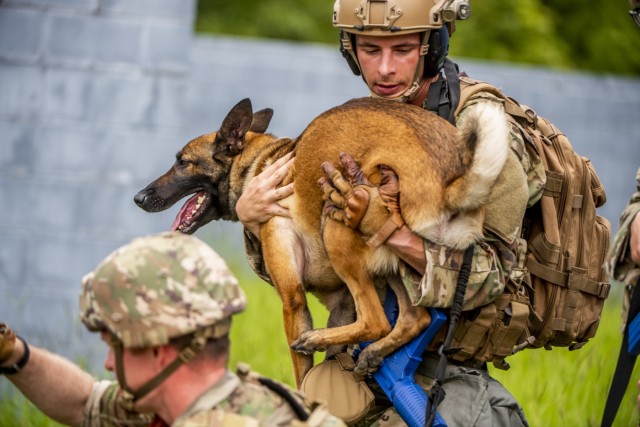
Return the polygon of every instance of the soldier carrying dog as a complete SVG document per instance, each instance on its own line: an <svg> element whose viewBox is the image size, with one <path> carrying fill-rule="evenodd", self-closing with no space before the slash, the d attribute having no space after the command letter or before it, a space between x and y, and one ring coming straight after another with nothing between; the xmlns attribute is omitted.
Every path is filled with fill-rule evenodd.
<svg viewBox="0 0 640 427"><path fill-rule="evenodd" d="M227 369L230 342L229 337L232 316L244 310L247 300L236 279L216 252L197 238L180 233L168 232L136 239L112 253L84 278L80 302L82 321L90 331L98 332L109 349L104 368L116 373L117 381L97 380L74 364L46 350L29 345L5 324L0 323L0 371L35 405L54 420L72 426L189 426L294 425L343 426L343 422L330 414L322 405L308 406L299 393L281 384L252 372L248 366L240 364L236 375Z"/></svg>
<svg viewBox="0 0 640 427"><path fill-rule="evenodd" d="M502 100L488 92L480 92L471 97L454 119L459 94L458 67L447 58L450 35L454 32L456 18L466 18L470 9L467 1L400 0L383 2L376 1L338 0L334 4L333 25L340 29L341 51L354 74L361 76L373 97L407 103L432 111L459 126L465 119L465 109L477 103L502 104ZM511 154L487 204L483 241L475 244L472 272L463 308L467 310L490 303L508 287L519 289L526 271L523 258L526 244L520 237L525 209L540 200L546 177L542 164L530 160L525 149L525 142L519 132L510 132ZM448 426L513 426L528 425L522 408L511 394L489 374L485 363L472 360L461 363L450 360L442 386L447 396L438 408ZM398 177L390 170L381 170L383 178L379 188L368 183L353 158L346 153L339 159L348 176L342 177L330 162L322 165L327 177L320 181L326 196L325 215L362 233L365 241L388 223L389 218L399 213ZM464 251L448 250L420 237L404 225L387 228L383 243L405 262L399 273L407 286L427 290L421 297L432 306L450 308ZM276 202L293 192L293 185L278 187L279 182L293 164L294 158L266 169L251 181L238 201L236 211L245 228L247 255L256 273L269 282L269 277L263 263L259 238L259 226L274 215L290 216L287 210ZM358 425L404 425L403 421L373 381L366 381L376 396L375 404L360 420ZM415 376L417 382L427 391L435 379L438 357L433 351L427 351ZM385 204L389 217L375 217L369 212L380 212L370 206L375 203ZM366 223L367 231L359 226Z"/></svg>

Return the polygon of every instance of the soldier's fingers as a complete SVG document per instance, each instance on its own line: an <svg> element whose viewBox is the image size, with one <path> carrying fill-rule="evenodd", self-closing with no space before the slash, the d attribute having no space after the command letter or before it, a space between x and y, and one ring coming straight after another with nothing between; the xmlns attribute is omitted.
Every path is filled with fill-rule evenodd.
<svg viewBox="0 0 640 427"><path fill-rule="evenodd" d="M289 218L292 216L288 208L283 207L276 203L269 209L269 213L276 216L289 217Z"/></svg>
<svg viewBox="0 0 640 427"><path fill-rule="evenodd" d="M326 162L326 161L321 164L321 167L325 175L328 176L334 171L336 170L335 166L330 162Z"/></svg>
<svg viewBox="0 0 640 427"><path fill-rule="evenodd" d="M264 169L267 170L273 171L283 166L290 161L293 157L293 152L290 152L278 159L266 168Z"/></svg>
<svg viewBox="0 0 640 427"><path fill-rule="evenodd" d="M381 173L381 181L379 190L381 196L386 203L391 199L398 198L399 190L399 181L398 177L394 171L390 168L384 165L380 165L379 169Z"/></svg>
<svg viewBox="0 0 640 427"><path fill-rule="evenodd" d="M293 194L294 190L293 186L294 184L295 183L291 183L284 186L277 188L274 192L274 196L276 201L287 197L292 194Z"/></svg>
<svg viewBox="0 0 640 427"><path fill-rule="evenodd" d="M344 179L342 175L338 170L334 169L329 175L329 179L330 179L334 187L338 189L343 196L349 197L351 193L353 188L350 182Z"/></svg>
<svg viewBox="0 0 640 427"><path fill-rule="evenodd" d="M329 200L333 203L340 207L344 206L345 202L344 198L332 184L330 181L323 177L319 179L318 183L321 187L324 193L323 198L325 200Z"/></svg>
<svg viewBox="0 0 640 427"><path fill-rule="evenodd" d="M339 222L344 223L344 211L341 209L336 208L333 204L326 203L323 209L325 215L334 220Z"/></svg>
<svg viewBox="0 0 640 427"><path fill-rule="evenodd" d="M294 162L294 158L289 158L286 162L279 165L275 168L270 171L271 173L269 177L269 181L274 185L280 184L284 178L287 174ZM275 163L270 166L273 166L277 163Z"/></svg>
<svg viewBox="0 0 640 427"><path fill-rule="evenodd" d="M347 153L342 152L344 153L340 153L340 160L343 166L350 178L352 182L356 185L363 184L367 185L371 185L369 181L364 174L352 156Z"/></svg>

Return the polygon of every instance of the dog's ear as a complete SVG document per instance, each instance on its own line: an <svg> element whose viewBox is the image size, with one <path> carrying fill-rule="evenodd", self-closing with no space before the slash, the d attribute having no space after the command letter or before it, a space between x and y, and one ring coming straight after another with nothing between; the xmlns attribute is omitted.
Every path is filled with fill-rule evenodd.
<svg viewBox="0 0 640 427"><path fill-rule="evenodd" d="M249 130L256 133L264 133L267 129L273 115L273 111L271 108L267 108L254 113L252 122Z"/></svg>
<svg viewBox="0 0 640 427"><path fill-rule="evenodd" d="M220 129L219 129L217 138L224 143L227 154L234 155L238 154L243 149L244 143L244 136L251 126L253 117L251 100L246 97L233 107L224 119Z"/></svg>

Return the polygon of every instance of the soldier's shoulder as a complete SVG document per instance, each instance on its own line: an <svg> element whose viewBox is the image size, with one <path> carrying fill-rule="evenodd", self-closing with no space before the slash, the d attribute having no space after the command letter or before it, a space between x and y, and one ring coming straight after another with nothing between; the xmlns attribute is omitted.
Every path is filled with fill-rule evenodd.
<svg viewBox="0 0 640 427"><path fill-rule="evenodd" d="M219 427L243 427L264 425L258 419L250 416L244 415L218 408L214 408L209 410L200 412L189 417L178 424L174 427L200 427L204 426Z"/></svg>

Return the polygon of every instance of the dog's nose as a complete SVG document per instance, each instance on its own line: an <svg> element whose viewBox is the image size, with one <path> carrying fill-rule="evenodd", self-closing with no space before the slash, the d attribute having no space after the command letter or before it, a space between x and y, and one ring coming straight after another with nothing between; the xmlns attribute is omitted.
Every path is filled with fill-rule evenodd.
<svg viewBox="0 0 640 427"><path fill-rule="evenodd" d="M143 206L145 202L147 195L145 192L141 191L134 196L134 202L139 206Z"/></svg>

